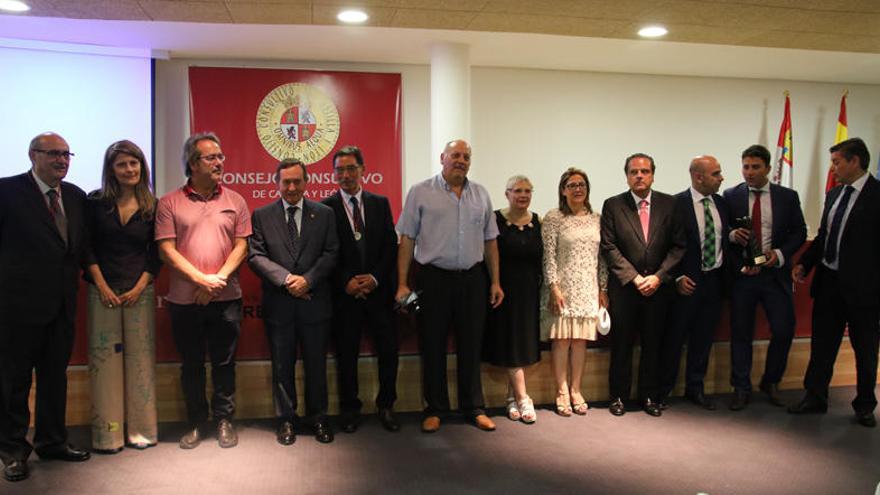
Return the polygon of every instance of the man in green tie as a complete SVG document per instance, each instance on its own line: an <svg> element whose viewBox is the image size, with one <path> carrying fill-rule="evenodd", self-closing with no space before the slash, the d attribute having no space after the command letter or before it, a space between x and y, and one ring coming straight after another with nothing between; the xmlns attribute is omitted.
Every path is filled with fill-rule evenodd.
<svg viewBox="0 0 880 495"><path fill-rule="evenodd" d="M685 254L674 273L677 293L673 309L670 314L671 322L664 337L661 353L661 408L666 406L666 399L676 385L683 344L688 342L685 382L685 397L695 404L710 410L715 410L715 403L704 395L703 379L706 374L710 352L720 312L724 257L729 229L727 204L717 192L723 180L720 163L714 156L702 155L692 159L689 168L692 186L676 195L676 215L685 229L687 242Z"/></svg>

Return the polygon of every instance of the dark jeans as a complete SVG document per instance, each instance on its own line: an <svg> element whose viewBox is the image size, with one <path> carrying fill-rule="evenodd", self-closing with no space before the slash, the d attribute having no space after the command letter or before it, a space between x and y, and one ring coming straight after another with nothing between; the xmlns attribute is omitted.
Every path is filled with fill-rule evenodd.
<svg viewBox="0 0 880 495"><path fill-rule="evenodd" d="M731 294L730 306L731 328L731 385L738 391L751 392L751 376L755 317L758 304L762 305L769 323L771 335L761 384L778 384L784 373L795 330L795 315L792 295L772 272L762 271L755 276L738 276L734 282ZM789 279L783 283L792 284Z"/></svg>
<svg viewBox="0 0 880 495"><path fill-rule="evenodd" d="M191 426L197 426L207 421L209 410L205 394L206 380L206 373L204 364L206 347L210 357L213 392L210 411L213 420L231 419L235 409L235 356L242 315L242 307L241 298L236 300L211 302L206 306L169 304L172 326L172 332L176 347L182 359L181 374L181 382L187 410L187 420Z"/></svg>
<svg viewBox="0 0 880 495"><path fill-rule="evenodd" d="M421 266L417 276L417 287L421 290L419 320L420 342L423 370L423 393L427 404L425 415L438 415L446 413L450 410L447 380L447 345L450 326L454 329L456 347L459 408L465 414L471 416L482 414L484 405L480 372L482 339L486 317L488 295L487 276L481 263L466 271L447 271L428 265Z"/></svg>
<svg viewBox="0 0 880 495"><path fill-rule="evenodd" d="M35 326L23 326L8 322L0 322L0 333L3 337L0 349L0 457L6 462L27 459L34 447L26 440L30 419L30 413L28 401L34 371L36 375L35 427L34 444L37 451L65 444L68 440L65 422L67 391L67 368L72 350L74 330L73 323L66 318L62 310L57 317L45 325Z"/></svg>

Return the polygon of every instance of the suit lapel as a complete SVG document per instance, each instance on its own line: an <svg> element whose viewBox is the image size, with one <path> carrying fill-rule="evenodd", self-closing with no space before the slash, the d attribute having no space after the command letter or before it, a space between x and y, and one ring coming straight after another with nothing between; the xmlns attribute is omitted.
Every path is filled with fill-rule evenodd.
<svg viewBox="0 0 880 495"><path fill-rule="evenodd" d="M876 180L869 176L849 214L842 233L841 234L841 240L848 233L850 225L853 224L853 219L857 218L865 208L866 204L871 201L870 196L874 194L874 189L877 184Z"/></svg>
<svg viewBox="0 0 880 495"><path fill-rule="evenodd" d="M649 207L649 238L645 245L650 246L651 242L656 236L652 234L658 231L663 220L662 216L666 213L665 206L663 206L657 201L658 197L657 193L652 191L652 198ZM641 228L640 223L639 226Z"/></svg>
<svg viewBox="0 0 880 495"><path fill-rule="evenodd" d="M315 216L314 211L308 200L304 199L300 230L300 244L296 254L300 257L308 245L311 238L315 237L312 233L315 227Z"/></svg>
<svg viewBox="0 0 880 495"><path fill-rule="evenodd" d="M686 210L687 212L688 230L691 234L691 241L695 243L697 246L701 245L700 240L699 225L694 204L694 198L689 188L685 194L688 208Z"/></svg>
<svg viewBox="0 0 880 495"><path fill-rule="evenodd" d="M269 215L270 228L271 228L275 231L275 235L283 239L283 242L291 257L296 261L292 241L287 227L285 207L283 201L279 199L276 203L276 211Z"/></svg>
<svg viewBox="0 0 880 495"><path fill-rule="evenodd" d="M771 242L771 247L776 247L778 238L780 241L782 237L779 232L782 226L781 219L786 217L782 213L783 202L779 198L780 193L779 186L775 186L774 184L770 184L770 196L772 215Z"/></svg>
<svg viewBox="0 0 880 495"><path fill-rule="evenodd" d="M624 214L635 234L636 238L640 240L645 245L647 245L647 241L644 237L642 229L637 206L631 192L624 193L624 202L628 211Z"/></svg>
<svg viewBox="0 0 880 495"><path fill-rule="evenodd" d="M39 212L37 215L40 221L47 228L51 230L55 239L59 242L60 245L64 245L64 241L52 217L52 214L45 201L38 185L29 172L22 175L22 186L28 193L23 195L33 211ZM62 200L64 203L65 212L67 212L67 202L64 198L67 196L62 193Z"/></svg>

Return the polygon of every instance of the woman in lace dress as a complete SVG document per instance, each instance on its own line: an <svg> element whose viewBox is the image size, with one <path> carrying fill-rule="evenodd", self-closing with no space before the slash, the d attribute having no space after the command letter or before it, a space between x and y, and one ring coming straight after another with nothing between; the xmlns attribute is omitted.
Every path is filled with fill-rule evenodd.
<svg viewBox="0 0 880 495"><path fill-rule="evenodd" d="M592 210L589 201L590 184L585 171L570 167L562 175L558 187L559 207L548 212L543 221L542 232L544 247L544 279L547 296L546 310L542 322L542 336L551 340L551 352L553 371L557 386L556 411L563 416L570 416L573 412L583 416L589 407L581 392L581 382L586 352L586 341L597 339L597 318L600 307L607 306L607 269L600 255L600 216Z"/></svg>

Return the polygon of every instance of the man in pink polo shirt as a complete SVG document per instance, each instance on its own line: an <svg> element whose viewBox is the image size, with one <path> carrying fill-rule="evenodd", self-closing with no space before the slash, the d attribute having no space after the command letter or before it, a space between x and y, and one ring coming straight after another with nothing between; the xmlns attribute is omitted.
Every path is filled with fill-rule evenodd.
<svg viewBox="0 0 880 495"><path fill-rule="evenodd" d="M184 144L183 157L184 172L189 178L184 186L163 196L157 207L155 232L161 256L170 269L170 287L167 299L172 322L172 332L177 349L182 359L181 382L187 409L188 431L180 440L180 448L191 449L199 445L203 434L201 428L208 418L208 403L205 396L206 376L204 360L206 346L211 360L213 391L211 403L211 418L217 422L219 446L225 448L234 447L238 443L237 435L230 421L234 413L235 373L235 355L242 313L238 268L247 254L247 238L252 233L249 211L242 196L220 184L225 156L221 151L219 138L212 133L201 133L190 136Z"/></svg>

